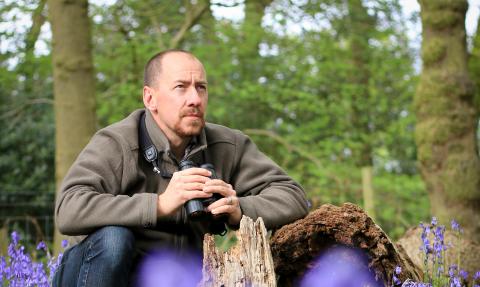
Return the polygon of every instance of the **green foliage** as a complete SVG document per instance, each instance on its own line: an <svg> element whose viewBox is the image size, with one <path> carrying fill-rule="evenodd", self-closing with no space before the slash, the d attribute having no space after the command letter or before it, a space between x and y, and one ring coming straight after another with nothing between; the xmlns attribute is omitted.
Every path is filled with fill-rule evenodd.
<svg viewBox="0 0 480 287"><path fill-rule="evenodd" d="M260 147L304 186L315 207L324 203L341 204L347 200L362 205L361 176L356 157L362 154L371 159L374 167L374 187L380 224L395 237L400 236L404 228L428 217L428 201L416 167L416 151L413 138L414 117L412 110L412 98L417 80L398 1L364 1L369 15L364 15L370 25L364 35L359 32L344 0L308 1L304 4L294 4L286 0L277 0L263 10L256 9L243 21L214 18L208 8L186 32L176 48L191 50L205 65L209 82L209 100L208 120L244 131L251 136ZM192 14L205 1L197 1L187 6L182 2L150 0L144 1L119 0L110 5L90 3L90 13L93 24L93 41L97 88L97 114L99 127L115 122L142 105L143 64L154 54L168 47ZM53 189L53 110L50 104L28 104L22 110L21 122L7 115L2 122L0 185L13 190L17 187ZM35 91L28 95L22 93L19 66L10 71L5 64L6 59L21 58L21 53L0 55L0 97L3 115L12 107L27 103L36 97L52 99L50 57L35 57L36 77ZM352 61L353 41L359 41L368 52L364 68L368 73L368 81L363 84L352 80L359 70ZM35 158L28 160L22 156L29 153ZM36 169L35 176L30 175L32 166ZM0 3L0 9L11 9ZM369 97L359 97L361 91ZM258 19L263 19L262 25L258 26ZM369 152L363 154L367 144Z"/></svg>
<svg viewBox="0 0 480 287"><path fill-rule="evenodd" d="M27 52L23 42L27 35L14 33L9 26L3 26L10 28L0 32L0 40L12 44L5 50L0 52L0 171L0 191L4 192L27 191L37 191L41 193L54 191L54 126L50 61L50 56L26 57ZM0 18L6 21L16 21L17 13L29 13L34 10L35 6L31 1L19 1L8 4L0 4Z"/></svg>

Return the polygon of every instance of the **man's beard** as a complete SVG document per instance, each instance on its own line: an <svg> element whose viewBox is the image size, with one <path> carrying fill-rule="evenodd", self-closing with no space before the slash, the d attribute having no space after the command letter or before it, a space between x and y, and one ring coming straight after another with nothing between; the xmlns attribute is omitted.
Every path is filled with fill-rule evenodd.
<svg viewBox="0 0 480 287"><path fill-rule="evenodd" d="M175 133L181 137L190 137L199 135L204 127L205 123L204 114L194 107L193 109L190 109L182 111L179 118L179 121L175 123L174 128ZM194 115L199 117L189 121L187 125L181 123L185 120L183 118L190 115Z"/></svg>

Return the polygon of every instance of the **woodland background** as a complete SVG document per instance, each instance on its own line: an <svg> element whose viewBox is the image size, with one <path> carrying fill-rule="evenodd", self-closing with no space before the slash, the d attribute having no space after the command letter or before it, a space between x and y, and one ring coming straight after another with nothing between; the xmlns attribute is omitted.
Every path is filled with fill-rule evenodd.
<svg viewBox="0 0 480 287"><path fill-rule="evenodd" d="M325 203L340 204L348 201L362 206L393 239L399 238L410 227L437 215L444 224L456 218L474 241L480 239L480 165L478 159L478 102L475 83L480 81L479 36L465 37L465 18L468 1L420 0L421 12L406 16L398 0L246 0L230 1L196 0L187 1L133 0L92 1L28 0L0 2L0 199L10 198L10 205L0 211L0 241L6 241L8 230L24 228L18 218L54 212L51 205L36 208L15 203L15 195L28 193L26 201L33 203L48 200L52 203L57 185L78 153L96 130L121 119L142 105L143 66L152 55L167 48L181 48L191 51L205 64L209 82L209 98L208 121L239 129L251 136L260 148L303 185L314 208ZM232 19L213 14L216 9L233 7L245 16ZM422 22L422 39L410 39L407 34L410 26ZM21 32L10 27L22 17L28 19L29 26ZM421 52L411 41L423 41ZM52 222L49 227L43 230L53 233Z"/></svg>

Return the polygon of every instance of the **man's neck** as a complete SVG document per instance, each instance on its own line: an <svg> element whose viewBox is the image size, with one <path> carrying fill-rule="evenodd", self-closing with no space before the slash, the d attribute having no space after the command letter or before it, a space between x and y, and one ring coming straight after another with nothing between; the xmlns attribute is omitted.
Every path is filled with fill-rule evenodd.
<svg viewBox="0 0 480 287"><path fill-rule="evenodd" d="M168 141L169 139L170 148L177 160L181 160L185 154L185 151L187 146L191 139L192 138L184 138L176 137L176 139L170 139L167 134Z"/></svg>

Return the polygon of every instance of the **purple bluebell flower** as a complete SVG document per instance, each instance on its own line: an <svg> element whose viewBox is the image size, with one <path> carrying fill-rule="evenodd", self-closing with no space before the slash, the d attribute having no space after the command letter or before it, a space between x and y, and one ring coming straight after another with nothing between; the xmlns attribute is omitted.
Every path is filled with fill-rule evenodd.
<svg viewBox="0 0 480 287"><path fill-rule="evenodd" d="M460 226L458 222L454 220L452 220L451 223L451 227L453 231L460 231Z"/></svg>
<svg viewBox="0 0 480 287"><path fill-rule="evenodd" d="M6 261L4 256L0 256L0 282L3 282L3 278L4 274L6 271L7 266Z"/></svg>
<svg viewBox="0 0 480 287"><path fill-rule="evenodd" d="M18 233L14 231L11 235L12 240L8 247L8 257L0 257L0 286L7 284L12 287L26 286L49 287L54 273L52 268L45 270L45 265L41 262L34 262L28 253L25 252L25 247L19 243L20 237ZM40 242L37 247L37 249L42 249L46 250L47 246L44 242ZM49 276L47 276L47 271L49 271Z"/></svg>
<svg viewBox="0 0 480 287"><path fill-rule="evenodd" d="M64 239L63 241L62 239L61 245L63 249L67 248L69 244L68 240Z"/></svg>
<svg viewBox="0 0 480 287"><path fill-rule="evenodd" d="M174 286L178 287L197 286L202 277L202 261L201 256L194 254L183 254L180 256L168 250L162 250L146 256L140 266L138 277L138 286L149 287L159 287ZM158 270L162 270L162 272L158 272Z"/></svg>
<svg viewBox="0 0 480 287"><path fill-rule="evenodd" d="M401 266L396 266L395 271L395 272L398 276L402 271L402 270Z"/></svg>
<svg viewBox="0 0 480 287"><path fill-rule="evenodd" d="M343 246L337 246L323 252L313 263L313 267L306 272L299 285L300 287L315 286L329 286L333 287L342 286L367 286L378 287L383 285L375 279L375 275L372 270L368 268L368 257L360 250Z"/></svg>
<svg viewBox="0 0 480 287"><path fill-rule="evenodd" d="M13 245L17 245L20 239L20 237L18 233L19 232L14 231L11 233L12 243Z"/></svg>
<svg viewBox="0 0 480 287"><path fill-rule="evenodd" d="M480 279L480 271L477 271L474 275L473 280L475 280Z"/></svg>
<svg viewBox="0 0 480 287"><path fill-rule="evenodd" d="M431 225L434 226L435 226L439 223L438 222L436 217L432 217Z"/></svg>
<svg viewBox="0 0 480 287"><path fill-rule="evenodd" d="M459 271L459 275L465 280L469 279L468 278L468 272L462 269Z"/></svg>
<svg viewBox="0 0 480 287"><path fill-rule="evenodd" d="M453 280L453 282L451 282L451 286L458 287L462 287L461 284L460 279L458 277L454 277Z"/></svg>
<svg viewBox="0 0 480 287"><path fill-rule="evenodd" d="M422 231L421 237L423 242L421 249L427 256L430 252L431 254L430 240L429 242L428 236L430 232L430 227L421 223Z"/></svg>
<svg viewBox="0 0 480 287"><path fill-rule="evenodd" d="M457 266L455 265L451 265L449 268L449 277L452 278L454 277L457 269Z"/></svg>
<svg viewBox="0 0 480 287"><path fill-rule="evenodd" d="M47 246L46 246L45 242L41 241L37 246L36 249L38 250L42 250L46 251L47 250Z"/></svg>
<svg viewBox="0 0 480 287"><path fill-rule="evenodd" d="M394 286L396 286L402 284L401 280L394 275L393 276L393 281L392 279Z"/></svg>

